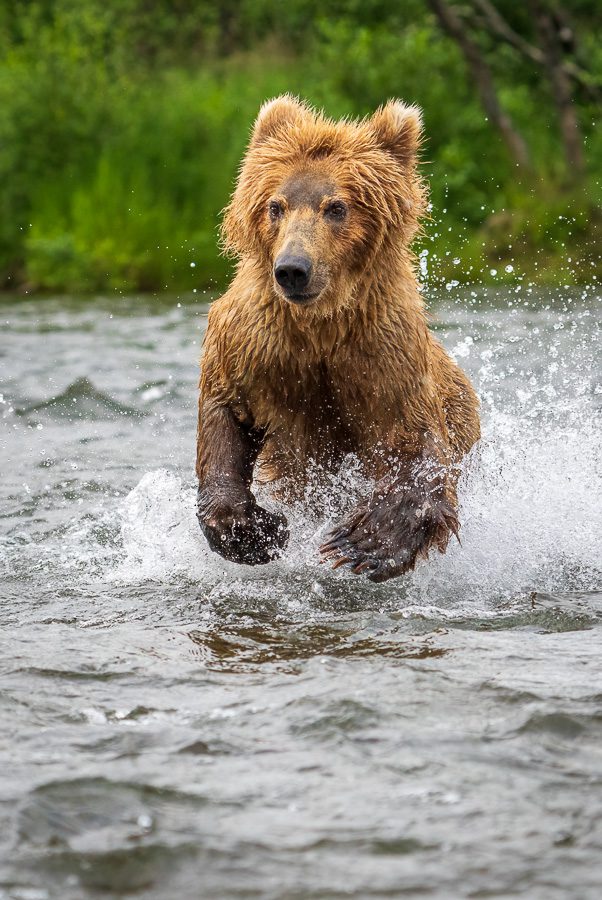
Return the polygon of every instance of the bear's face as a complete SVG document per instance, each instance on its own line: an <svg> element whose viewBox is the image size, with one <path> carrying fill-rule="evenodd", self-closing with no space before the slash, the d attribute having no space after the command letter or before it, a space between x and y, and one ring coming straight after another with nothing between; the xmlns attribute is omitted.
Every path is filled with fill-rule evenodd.
<svg viewBox="0 0 602 900"><path fill-rule="evenodd" d="M316 163L312 166L308 164L292 170L290 175L270 197L261 227L263 244L271 263L275 290L285 299L295 304L309 304L316 300L341 272L344 262L366 238L365 229L353 206L352 199L327 166Z"/></svg>
<svg viewBox="0 0 602 900"><path fill-rule="evenodd" d="M421 117L416 109L393 101L377 111L371 118L360 122L333 122L286 95L263 106L258 117L236 189L224 221L226 248L242 257L254 256L278 296L298 307L314 306L320 297L332 309L332 300L350 295L354 284L384 246L394 253L404 252L417 228L418 217L424 206L424 189L415 167Z"/></svg>

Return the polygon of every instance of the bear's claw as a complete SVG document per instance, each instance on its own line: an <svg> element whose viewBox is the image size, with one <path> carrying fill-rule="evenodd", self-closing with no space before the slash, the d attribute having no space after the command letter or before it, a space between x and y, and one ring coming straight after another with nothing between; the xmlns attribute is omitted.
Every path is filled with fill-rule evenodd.
<svg viewBox="0 0 602 900"><path fill-rule="evenodd" d="M451 534L458 536L458 523L456 511L444 497L426 496L420 492L408 490L390 494L371 509L366 502L353 509L343 522L333 528L319 549L324 561L331 561L334 569L346 564L354 574L366 574L369 579L375 582L381 582L411 571L419 558L426 558L430 550L435 547L444 552Z"/></svg>

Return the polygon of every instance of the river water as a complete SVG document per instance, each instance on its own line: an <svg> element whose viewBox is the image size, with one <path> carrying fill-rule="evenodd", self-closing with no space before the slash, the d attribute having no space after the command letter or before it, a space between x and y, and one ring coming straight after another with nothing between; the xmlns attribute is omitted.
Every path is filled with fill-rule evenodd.
<svg viewBox="0 0 602 900"><path fill-rule="evenodd" d="M488 292L452 291L433 304L434 328L474 381L482 401L484 439L466 469L461 491L462 540L406 577L380 586L318 564L316 549L328 524L300 505L288 512L293 540L282 560L254 570L225 562L209 551L195 523L193 474L197 362L208 307L196 299L4 299L0 305L0 900L80 900L93 897L196 898L486 897L597 898L602 892L602 500L600 294L591 288L534 293L506 288ZM351 459L329 492L334 508L352 494L358 477Z"/></svg>

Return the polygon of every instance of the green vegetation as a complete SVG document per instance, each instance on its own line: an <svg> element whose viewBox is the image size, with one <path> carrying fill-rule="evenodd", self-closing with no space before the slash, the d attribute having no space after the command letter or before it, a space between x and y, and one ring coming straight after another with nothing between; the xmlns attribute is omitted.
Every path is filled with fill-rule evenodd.
<svg viewBox="0 0 602 900"><path fill-rule="evenodd" d="M332 115L364 115L393 95L423 106L427 137L423 157L432 192L433 216L421 241L434 280L478 281L516 277L520 271L534 281L584 282L602 274L600 239L602 135L599 125L602 47L594 32L597 0L575 0L561 8L548 1L563 36L562 63L578 74L570 82L576 136L586 158L583 170L568 159L551 80L544 65L492 31L483 17L492 4L477 0L449 1L491 73L499 104L528 149L528 164L518 165L491 119L487 120L463 47L444 29L430 0L337 0L326 5L318 0L224 0L219 5L202 0L5 0L0 7L0 286L60 291L173 290L222 286L230 267L217 250L219 213L227 200L253 119L262 100L287 90L303 96ZM535 56L541 53L531 0L525 5L496 0L495 9Z"/></svg>

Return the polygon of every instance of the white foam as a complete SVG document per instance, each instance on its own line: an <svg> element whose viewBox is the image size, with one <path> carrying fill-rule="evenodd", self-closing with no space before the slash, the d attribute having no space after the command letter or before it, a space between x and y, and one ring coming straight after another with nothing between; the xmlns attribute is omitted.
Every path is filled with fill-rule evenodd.
<svg viewBox="0 0 602 900"><path fill-rule="evenodd" d="M599 588L602 577L602 462L600 435L593 422L585 422L578 428L548 427L533 431L528 422L521 423L499 414L489 421L481 444L468 466L461 492L461 546L452 541L446 555L434 554L410 576L412 592L424 599L478 599L486 597L508 597L530 590L573 590Z"/></svg>
<svg viewBox="0 0 602 900"><path fill-rule="evenodd" d="M120 509L122 538L125 554L120 564L109 574L113 579L124 582L152 579L166 580L179 576L202 581L218 590L224 579L230 584L238 580L242 592L245 582L273 578L276 570L282 575L292 568L310 564L308 542L317 544L318 525L298 507L292 520L289 512L291 538L285 557L276 563L255 568L230 563L211 551L201 533L196 517L196 488L184 485L179 477L163 468L145 474L135 488L127 495Z"/></svg>

